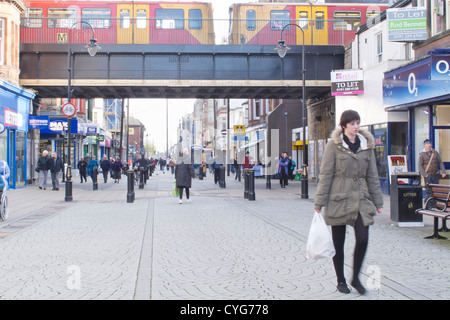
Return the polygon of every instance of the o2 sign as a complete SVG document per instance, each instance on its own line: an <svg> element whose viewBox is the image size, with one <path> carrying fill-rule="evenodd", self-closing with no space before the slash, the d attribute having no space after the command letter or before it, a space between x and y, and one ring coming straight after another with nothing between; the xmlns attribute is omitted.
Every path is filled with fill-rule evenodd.
<svg viewBox="0 0 450 320"><path fill-rule="evenodd" d="M413 95L418 96L418 89L416 86L416 77L414 73L410 73L408 77L408 90L411 95Z"/></svg>
<svg viewBox="0 0 450 320"><path fill-rule="evenodd" d="M436 71L440 74L448 74L449 77L450 75L450 68L449 63L445 60L441 60L436 63Z"/></svg>

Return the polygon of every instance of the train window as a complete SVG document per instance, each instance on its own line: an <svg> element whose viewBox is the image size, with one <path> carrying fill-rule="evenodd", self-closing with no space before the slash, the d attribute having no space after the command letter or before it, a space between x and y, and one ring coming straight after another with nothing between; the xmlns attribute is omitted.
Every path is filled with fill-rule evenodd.
<svg viewBox="0 0 450 320"><path fill-rule="evenodd" d="M82 9L82 20L83 20L89 23L93 28L97 28L101 29L106 28L110 28L111 24L111 11L110 9L84 8L86 9ZM85 28L89 27L86 25L84 25Z"/></svg>
<svg viewBox="0 0 450 320"><path fill-rule="evenodd" d="M184 29L184 13L183 9L155 9L156 27L158 29Z"/></svg>
<svg viewBox="0 0 450 320"><path fill-rule="evenodd" d="M126 29L130 28L130 10L128 9L121 9L120 12L120 28Z"/></svg>
<svg viewBox="0 0 450 320"><path fill-rule="evenodd" d="M77 12L76 8L49 8L48 11L48 27L51 28L70 28L76 22Z"/></svg>
<svg viewBox="0 0 450 320"><path fill-rule="evenodd" d="M307 11L300 11L299 14L299 18L298 23L301 28L305 30L306 29L308 29L308 24L309 16Z"/></svg>
<svg viewBox="0 0 450 320"><path fill-rule="evenodd" d="M202 29L202 11L199 9L190 9L189 12L189 29Z"/></svg>
<svg viewBox="0 0 450 320"><path fill-rule="evenodd" d="M139 29L143 29L147 28L147 10L145 9L138 9L136 15L136 28Z"/></svg>
<svg viewBox="0 0 450 320"><path fill-rule="evenodd" d="M256 30L256 14L255 10L247 10L246 14L247 24L247 29L248 31L252 31Z"/></svg>
<svg viewBox="0 0 450 320"><path fill-rule="evenodd" d="M323 30L325 28L324 13L323 11L317 11L315 14L315 26L316 30Z"/></svg>
<svg viewBox="0 0 450 320"><path fill-rule="evenodd" d="M333 26L334 24L334 30L353 31L357 30L361 23L361 13L358 11L353 11L345 12L341 11L337 11L333 13L333 18L338 21L334 21Z"/></svg>
<svg viewBox="0 0 450 320"><path fill-rule="evenodd" d="M290 13L289 11L281 10L274 10L272 11L271 12L271 30L281 30L286 26L285 30L289 30L290 28L291 27L287 26L291 21L290 20Z"/></svg>
<svg viewBox="0 0 450 320"><path fill-rule="evenodd" d="M381 13L380 11L371 10L366 12L366 23L371 22L376 22L371 19L374 19L379 16L380 12Z"/></svg>
<svg viewBox="0 0 450 320"><path fill-rule="evenodd" d="M34 28L41 28L42 26L43 11L42 8L27 8L21 18L21 27Z"/></svg>

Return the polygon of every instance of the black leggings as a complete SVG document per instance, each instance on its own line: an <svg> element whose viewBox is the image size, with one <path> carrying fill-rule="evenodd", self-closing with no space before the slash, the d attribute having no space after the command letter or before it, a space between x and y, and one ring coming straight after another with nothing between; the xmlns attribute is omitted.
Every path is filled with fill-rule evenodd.
<svg viewBox="0 0 450 320"><path fill-rule="evenodd" d="M365 255L367 248L368 244L369 226L364 226L360 215L359 213L354 227L356 242L354 253L353 268L353 279L357 279L359 275ZM344 271L344 246L346 234L346 225L342 226L332 226L332 236L336 252L335 256L333 258L333 262L337 277L337 282L345 282Z"/></svg>
<svg viewBox="0 0 450 320"><path fill-rule="evenodd" d="M189 188L185 187L179 187L179 191L180 199L184 198L183 197L183 189L185 189L186 195L186 199L189 199Z"/></svg>

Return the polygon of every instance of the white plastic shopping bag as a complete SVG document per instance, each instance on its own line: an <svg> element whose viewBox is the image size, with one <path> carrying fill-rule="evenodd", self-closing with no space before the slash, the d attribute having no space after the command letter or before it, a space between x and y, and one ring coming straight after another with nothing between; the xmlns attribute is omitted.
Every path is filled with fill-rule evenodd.
<svg viewBox="0 0 450 320"><path fill-rule="evenodd" d="M335 255L335 250L332 238L329 230L323 218L321 213L315 212L313 218L306 246L306 255L308 259L331 258Z"/></svg>

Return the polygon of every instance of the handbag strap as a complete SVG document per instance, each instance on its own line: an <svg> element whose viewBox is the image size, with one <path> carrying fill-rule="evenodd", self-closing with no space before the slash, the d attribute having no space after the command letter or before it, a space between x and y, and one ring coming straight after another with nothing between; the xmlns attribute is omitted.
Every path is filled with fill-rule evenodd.
<svg viewBox="0 0 450 320"><path fill-rule="evenodd" d="M425 170L426 173L428 170L434 155L434 152L432 152L432 154Z"/></svg>

